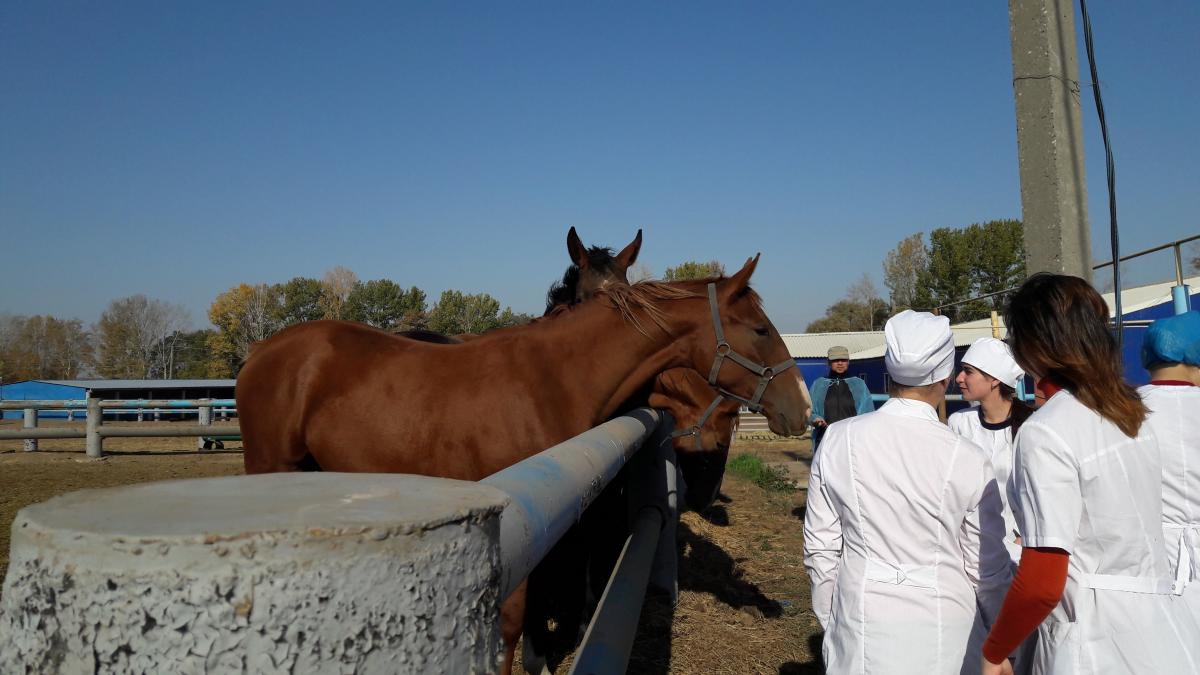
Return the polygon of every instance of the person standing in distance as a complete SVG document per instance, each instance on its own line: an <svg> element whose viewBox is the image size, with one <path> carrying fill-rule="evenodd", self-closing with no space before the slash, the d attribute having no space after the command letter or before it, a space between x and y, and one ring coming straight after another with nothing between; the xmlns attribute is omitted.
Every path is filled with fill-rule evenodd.
<svg viewBox="0 0 1200 675"><path fill-rule="evenodd" d="M812 584L813 610L825 630L823 653L828 674L873 673L928 675L954 675L979 671L980 651L968 652L968 641L979 606L990 624L1011 578L1011 566L1002 542L1004 529L996 480L984 449L954 433L940 421L937 412L953 372L955 349L948 318L907 310L887 321L885 363L893 382L890 399L879 410L831 424L813 460L804 524L805 562Z"/></svg>
<svg viewBox="0 0 1200 675"><path fill-rule="evenodd" d="M1142 348L1142 363L1151 374L1151 382L1137 390L1151 412L1147 422L1158 439L1162 456L1163 490L1163 527L1169 563L1175 581L1184 591L1184 599L1196 620L1200 623L1200 385L1200 312L1189 312L1155 321L1145 335Z"/></svg>
<svg viewBox="0 0 1200 675"><path fill-rule="evenodd" d="M829 425L854 416L874 411L874 404L866 384L861 378L854 376L847 376L849 365L849 350L843 346L832 346L827 353L829 370L826 376L818 378L813 383L810 395L813 409L810 419L813 429L813 446L815 450Z"/></svg>

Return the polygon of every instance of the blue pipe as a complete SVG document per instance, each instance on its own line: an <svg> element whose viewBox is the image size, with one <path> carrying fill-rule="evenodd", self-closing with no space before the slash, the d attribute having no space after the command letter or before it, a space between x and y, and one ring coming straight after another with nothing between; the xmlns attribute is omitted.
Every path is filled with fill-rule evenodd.
<svg viewBox="0 0 1200 675"><path fill-rule="evenodd" d="M1190 288L1185 284L1172 287L1172 295L1174 307L1174 313L1177 315L1190 311L1191 305Z"/></svg>

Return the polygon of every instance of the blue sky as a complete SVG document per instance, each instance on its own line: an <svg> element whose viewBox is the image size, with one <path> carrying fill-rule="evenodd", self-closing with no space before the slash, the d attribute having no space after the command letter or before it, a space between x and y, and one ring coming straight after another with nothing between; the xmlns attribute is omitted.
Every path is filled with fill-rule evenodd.
<svg viewBox="0 0 1200 675"><path fill-rule="evenodd" d="M764 254L754 281L781 331L799 332L865 271L879 281L883 255L909 233L1020 215L1007 2L902 3L730 2L648 3L4 3L0 13L0 224L3 234L1 312L97 318L108 301L138 292L185 305L199 327L213 297L238 282L276 282L344 265L364 279L386 277L425 289L432 299L447 288L490 293L518 311L539 313L546 288L568 264L564 234L574 224L587 242L622 247L643 227L642 262L656 274L686 259L717 259L734 269L758 250ZM1123 248L1128 251L1200 233L1200 5L1182 0L1155 3L1153 11L1110 0L1091 3L1107 111L1116 152ZM1109 259L1103 155L1090 96L1084 98L1087 167L1096 258ZM1171 274L1164 256L1155 274Z"/></svg>

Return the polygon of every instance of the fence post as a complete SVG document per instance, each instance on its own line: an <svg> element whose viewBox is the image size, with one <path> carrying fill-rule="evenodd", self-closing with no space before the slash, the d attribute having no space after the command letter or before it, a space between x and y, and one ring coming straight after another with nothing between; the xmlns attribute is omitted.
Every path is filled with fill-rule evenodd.
<svg viewBox="0 0 1200 675"><path fill-rule="evenodd" d="M103 439L99 434L99 430L102 423L102 410L100 406L100 399L92 396L92 391L87 391L86 396L87 405L85 446L88 457L98 458L103 456Z"/></svg>
<svg viewBox="0 0 1200 675"><path fill-rule="evenodd" d="M198 408L198 424L202 426L211 426L213 406L205 404L212 399L202 399ZM197 450L202 451L208 449L205 438L203 437L197 437Z"/></svg>
<svg viewBox="0 0 1200 675"><path fill-rule="evenodd" d="M38 413L37 409L27 408L23 410L23 428L28 429L35 429L38 425ZM28 439L24 439L24 443L23 448L25 452L36 452L38 449L38 440L32 438Z"/></svg>

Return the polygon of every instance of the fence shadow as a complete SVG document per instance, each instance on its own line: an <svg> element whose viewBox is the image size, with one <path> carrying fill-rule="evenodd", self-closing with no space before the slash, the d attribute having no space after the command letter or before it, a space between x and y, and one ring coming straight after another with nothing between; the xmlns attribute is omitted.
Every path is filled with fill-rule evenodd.
<svg viewBox="0 0 1200 675"><path fill-rule="evenodd" d="M650 588L644 601L635 640L632 648L630 660L626 672L631 674L646 675L667 675L671 672L672 640L672 628L675 616L675 604L667 593Z"/></svg>
<svg viewBox="0 0 1200 675"><path fill-rule="evenodd" d="M764 617L773 618L781 616L782 606L762 593L757 585L744 581L736 561L717 545L692 531L686 524L681 522L677 534L681 555L679 570L679 587L683 589L711 594L719 601L736 609L747 607L756 608Z"/></svg>

